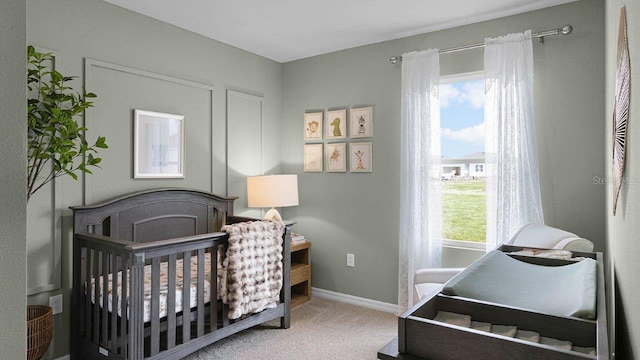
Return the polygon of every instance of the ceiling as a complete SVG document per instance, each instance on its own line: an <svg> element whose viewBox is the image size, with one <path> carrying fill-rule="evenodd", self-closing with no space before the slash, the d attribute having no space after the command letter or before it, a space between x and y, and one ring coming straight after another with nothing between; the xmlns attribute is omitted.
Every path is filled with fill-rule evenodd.
<svg viewBox="0 0 640 360"><path fill-rule="evenodd" d="M493 19L571 2L576 0L356 0L132 0L104 0L111 3L265 57L280 62L285 62L354 47Z"/></svg>

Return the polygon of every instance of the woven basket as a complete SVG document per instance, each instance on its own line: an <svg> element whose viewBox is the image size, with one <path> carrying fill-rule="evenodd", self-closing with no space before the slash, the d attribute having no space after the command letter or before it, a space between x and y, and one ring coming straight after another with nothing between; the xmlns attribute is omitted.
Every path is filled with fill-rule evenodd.
<svg viewBox="0 0 640 360"><path fill-rule="evenodd" d="M44 355L48 348L52 339L53 333L53 315L51 307L42 305L29 305L27 308L27 360L38 360Z"/></svg>

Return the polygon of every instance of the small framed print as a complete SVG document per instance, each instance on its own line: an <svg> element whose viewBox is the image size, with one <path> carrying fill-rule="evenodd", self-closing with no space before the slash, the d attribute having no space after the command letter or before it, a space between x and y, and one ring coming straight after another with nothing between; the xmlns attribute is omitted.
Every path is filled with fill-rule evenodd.
<svg viewBox="0 0 640 360"><path fill-rule="evenodd" d="M315 112L313 113L304 113L304 140L308 140L312 141L316 140L322 140L323 122L323 112Z"/></svg>
<svg viewBox="0 0 640 360"><path fill-rule="evenodd" d="M326 122L326 128L325 132L326 136L326 139L342 139L346 138L347 134L346 117L346 109L327 111Z"/></svg>
<svg viewBox="0 0 640 360"><path fill-rule="evenodd" d="M323 172L323 144L322 143L318 144L304 144L304 172Z"/></svg>
<svg viewBox="0 0 640 360"><path fill-rule="evenodd" d="M184 117L185 116L134 109L134 178L184 178L185 152Z"/></svg>
<svg viewBox="0 0 640 360"><path fill-rule="evenodd" d="M346 143L327 143L326 146L326 154L325 159L327 172L346 172Z"/></svg>
<svg viewBox="0 0 640 360"><path fill-rule="evenodd" d="M350 172L372 172L372 142L359 142L357 143L350 143Z"/></svg>
<svg viewBox="0 0 640 360"><path fill-rule="evenodd" d="M350 114L350 138L364 138L373 136L372 125L372 107L366 107L362 108L357 108L351 109Z"/></svg>

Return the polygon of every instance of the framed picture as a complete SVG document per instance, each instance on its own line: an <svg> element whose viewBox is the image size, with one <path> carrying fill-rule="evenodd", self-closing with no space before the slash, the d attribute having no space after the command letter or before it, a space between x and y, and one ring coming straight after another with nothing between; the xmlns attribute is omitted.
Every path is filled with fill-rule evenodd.
<svg viewBox="0 0 640 360"><path fill-rule="evenodd" d="M185 153L184 136L184 116L135 109L134 114L134 178L184 178Z"/></svg>
<svg viewBox="0 0 640 360"><path fill-rule="evenodd" d="M372 125L372 107L366 107L362 108L357 108L351 109L350 114L350 138L364 138L373 136Z"/></svg>
<svg viewBox="0 0 640 360"><path fill-rule="evenodd" d="M304 144L304 172L323 172L323 144L322 143L318 144Z"/></svg>
<svg viewBox="0 0 640 360"><path fill-rule="evenodd" d="M346 114L346 109L327 111L326 122L326 128L325 132L326 136L326 139L343 139L347 137Z"/></svg>
<svg viewBox="0 0 640 360"><path fill-rule="evenodd" d="M350 172L372 172L372 142L360 142L356 143L350 143Z"/></svg>
<svg viewBox="0 0 640 360"><path fill-rule="evenodd" d="M326 146L326 154L325 159L327 172L346 172L346 143L328 143Z"/></svg>
<svg viewBox="0 0 640 360"><path fill-rule="evenodd" d="M304 140L322 140L323 122L323 112L317 112L315 113L305 113L304 118Z"/></svg>

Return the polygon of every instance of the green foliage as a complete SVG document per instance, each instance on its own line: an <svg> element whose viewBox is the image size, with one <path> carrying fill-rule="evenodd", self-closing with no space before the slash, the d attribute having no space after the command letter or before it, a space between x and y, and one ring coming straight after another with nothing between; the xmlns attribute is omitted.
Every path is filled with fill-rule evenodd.
<svg viewBox="0 0 640 360"><path fill-rule="evenodd" d="M89 145L84 134L88 130L74 119L83 114L84 110L94 105L85 99L97 97L92 93L75 93L67 83L76 77L64 76L52 68L53 56L49 53L39 53L30 45L27 49L28 69L27 75L28 105L27 121L28 125L27 153L28 166L27 189L27 200L43 186L58 177L66 174L76 180L79 172L92 174L90 167L98 167L102 159L95 156L98 148L103 149L108 148L104 137L99 136L93 145Z"/></svg>
<svg viewBox="0 0 640 360"><path fill-rule="evenodd" d="M453 180L451 181L443 181L443 235L444 239L471 241L476 242L486 242L486 205L485 180L464 181L460 180Z"/></svg>

